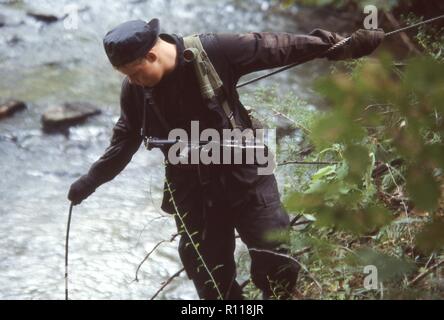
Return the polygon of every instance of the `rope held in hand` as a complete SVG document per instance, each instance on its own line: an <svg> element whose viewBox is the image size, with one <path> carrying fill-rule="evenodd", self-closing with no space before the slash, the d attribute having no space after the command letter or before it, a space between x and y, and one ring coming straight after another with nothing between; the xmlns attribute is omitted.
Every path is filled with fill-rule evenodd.
<svg viewBox="0 0 444 320"><path fill-rule="evenodd" d="M314 58L318 57L319 53L313 53L303 57L299 59L300 61L294 63L271 72L240 84L235 88L239 88L255 82L286 70L294 67ZM384 37L388 37L411 29L416 28L422 25L430 23L438 20L444 18L444 14L412 25L408 26L386 33ZM350 39L350 37L348 37L335 44L327 50L320 55L320 56L324 56L330 53L340 47L346 44Z"/></svg>

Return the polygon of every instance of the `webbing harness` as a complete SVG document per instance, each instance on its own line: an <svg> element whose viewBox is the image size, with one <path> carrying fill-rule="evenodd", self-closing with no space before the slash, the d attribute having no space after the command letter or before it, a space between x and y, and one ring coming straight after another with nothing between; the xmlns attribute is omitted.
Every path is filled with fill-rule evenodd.
<svg viewBox="0 0 444 320"><path fill-rule="evenodd" d="M184 56L185 61L193 63L201 94L205 102L217 100L217 92L223 92L223 83L215 69L203 47L200 39L198 35L192 35L183 38L185 47ZM224 112L229 122L232 129L239 129L243 128L236 122L233 111L229 105L227 100L224 96L220 104L221 104Z"/></svg>

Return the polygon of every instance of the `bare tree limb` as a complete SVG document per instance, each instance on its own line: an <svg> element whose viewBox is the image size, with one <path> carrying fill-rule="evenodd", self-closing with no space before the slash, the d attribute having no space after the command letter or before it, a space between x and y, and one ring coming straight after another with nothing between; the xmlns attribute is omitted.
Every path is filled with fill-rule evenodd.
<svg viewBox="0 0 444 320"><path fill-rule="evenodd" d="M139 245L142 235L146 229L149 224L157 219L166 218L167 216L163 214L162 213L155 204L154 201L152 193L152 173L150 176L149 192L149 196L152 204L152 207L156 209L156 211L159 215L158 217L154 218L149 221L144 225L142 230L140 231L139 236L137 242L135 246L137 247Z"/></svg>
<svg viewBox="0 0 444 320"><path fill-rule="evenodd" d="M135 274L135 278L133 281L137 282L139 281L138 277L138 273L141 267L149 257L162 243L167 242L171 242L175 240L175 239L179 234L177 233L173 235L170 240L163 240L156 244L153 248L145 257L138 266L138 267Z"/></svg>
<svg viewBox="0 0 444 320"><path fill-rule="evenodd" d="M174 274L166 281L164 283L159 289L150 299L150 300L154 300L163 289L172 282L172 280L180 275L185 269L186 268L182 268Z"/></svg>

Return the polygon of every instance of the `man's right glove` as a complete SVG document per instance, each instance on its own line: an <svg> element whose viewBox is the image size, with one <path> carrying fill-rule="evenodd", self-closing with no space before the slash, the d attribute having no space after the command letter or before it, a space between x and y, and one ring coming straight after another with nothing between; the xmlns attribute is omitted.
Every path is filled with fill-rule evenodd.
<svg viewBox="0 0 444 320"><path fill-rule="evenodd" d="M68 195L68 199L75 205L79 204L90 195L95 191L96 187L93 180L87 175L83 175L71 185Z"/></svg>
<svg viewBox="0 0 444 320"><path fill-rule="evenodd" d="M380 44L383 40L385 35L384 31L380 29L373 30L359 29L351 35L351 39L345 44L339 47L327 55L328 60L342 60L352 58L359 58L371 54Z"/></svg>

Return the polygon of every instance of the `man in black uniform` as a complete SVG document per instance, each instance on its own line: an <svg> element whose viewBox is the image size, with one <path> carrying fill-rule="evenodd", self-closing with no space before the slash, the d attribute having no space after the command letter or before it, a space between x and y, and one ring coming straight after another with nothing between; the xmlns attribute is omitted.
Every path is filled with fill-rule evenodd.
<svg viewBox="0 0 444 320"><path fill-rule="evenodd" d="M182 235L179 245L179 253L187 274L193 281L200 299L242 299L242 291L236 280L236 268L233 255L235 247L235 228L250 250L252 280L266 298L274 296L289 298L296 282L299 265L285 255L286 251L281 241L267 237L270 232L286 230L289 226L289 217L283 209L274 175L258 175L258 164L206 165L172 165L166 161L165 191L162 206L163 210L174 215L178 229ZM111 180L123 170L146 137L167 138L170 129L181 128L190 133L191 121L199 121L200 130L215 128L219 131L231 125L219 108L209 108L200 91L197 77L192 64L184 60L184 39L174 34L159 34L159 21L154 19L147 23L140 20L126 22L107 33L104 39L104 47L111 64L119 71L126 75L121 88L121 115L114 128L110 145L102 156L91 167L88 173L72 184L67 198L77 205L102 184ZM227 101L236 121L242 129L253 128L247 112L239 100L236 85L240 77L251 72L282 66L298 61L307 61L309 56L323 57L322 53L344 38L334 33L317 29L308 35L265 32L237 34L220 33L199 35L203 48L223 83L223 89L218 98ZM325 57L331 60L355 58L371 53L380 43L384 34L380 31L360 30L353 34L350 42ZM189 244L191 236L199 245L197 249ZM167 158L168 151L166 147L161 149ZM189 233L184 233L183 221Z"/></svg>

